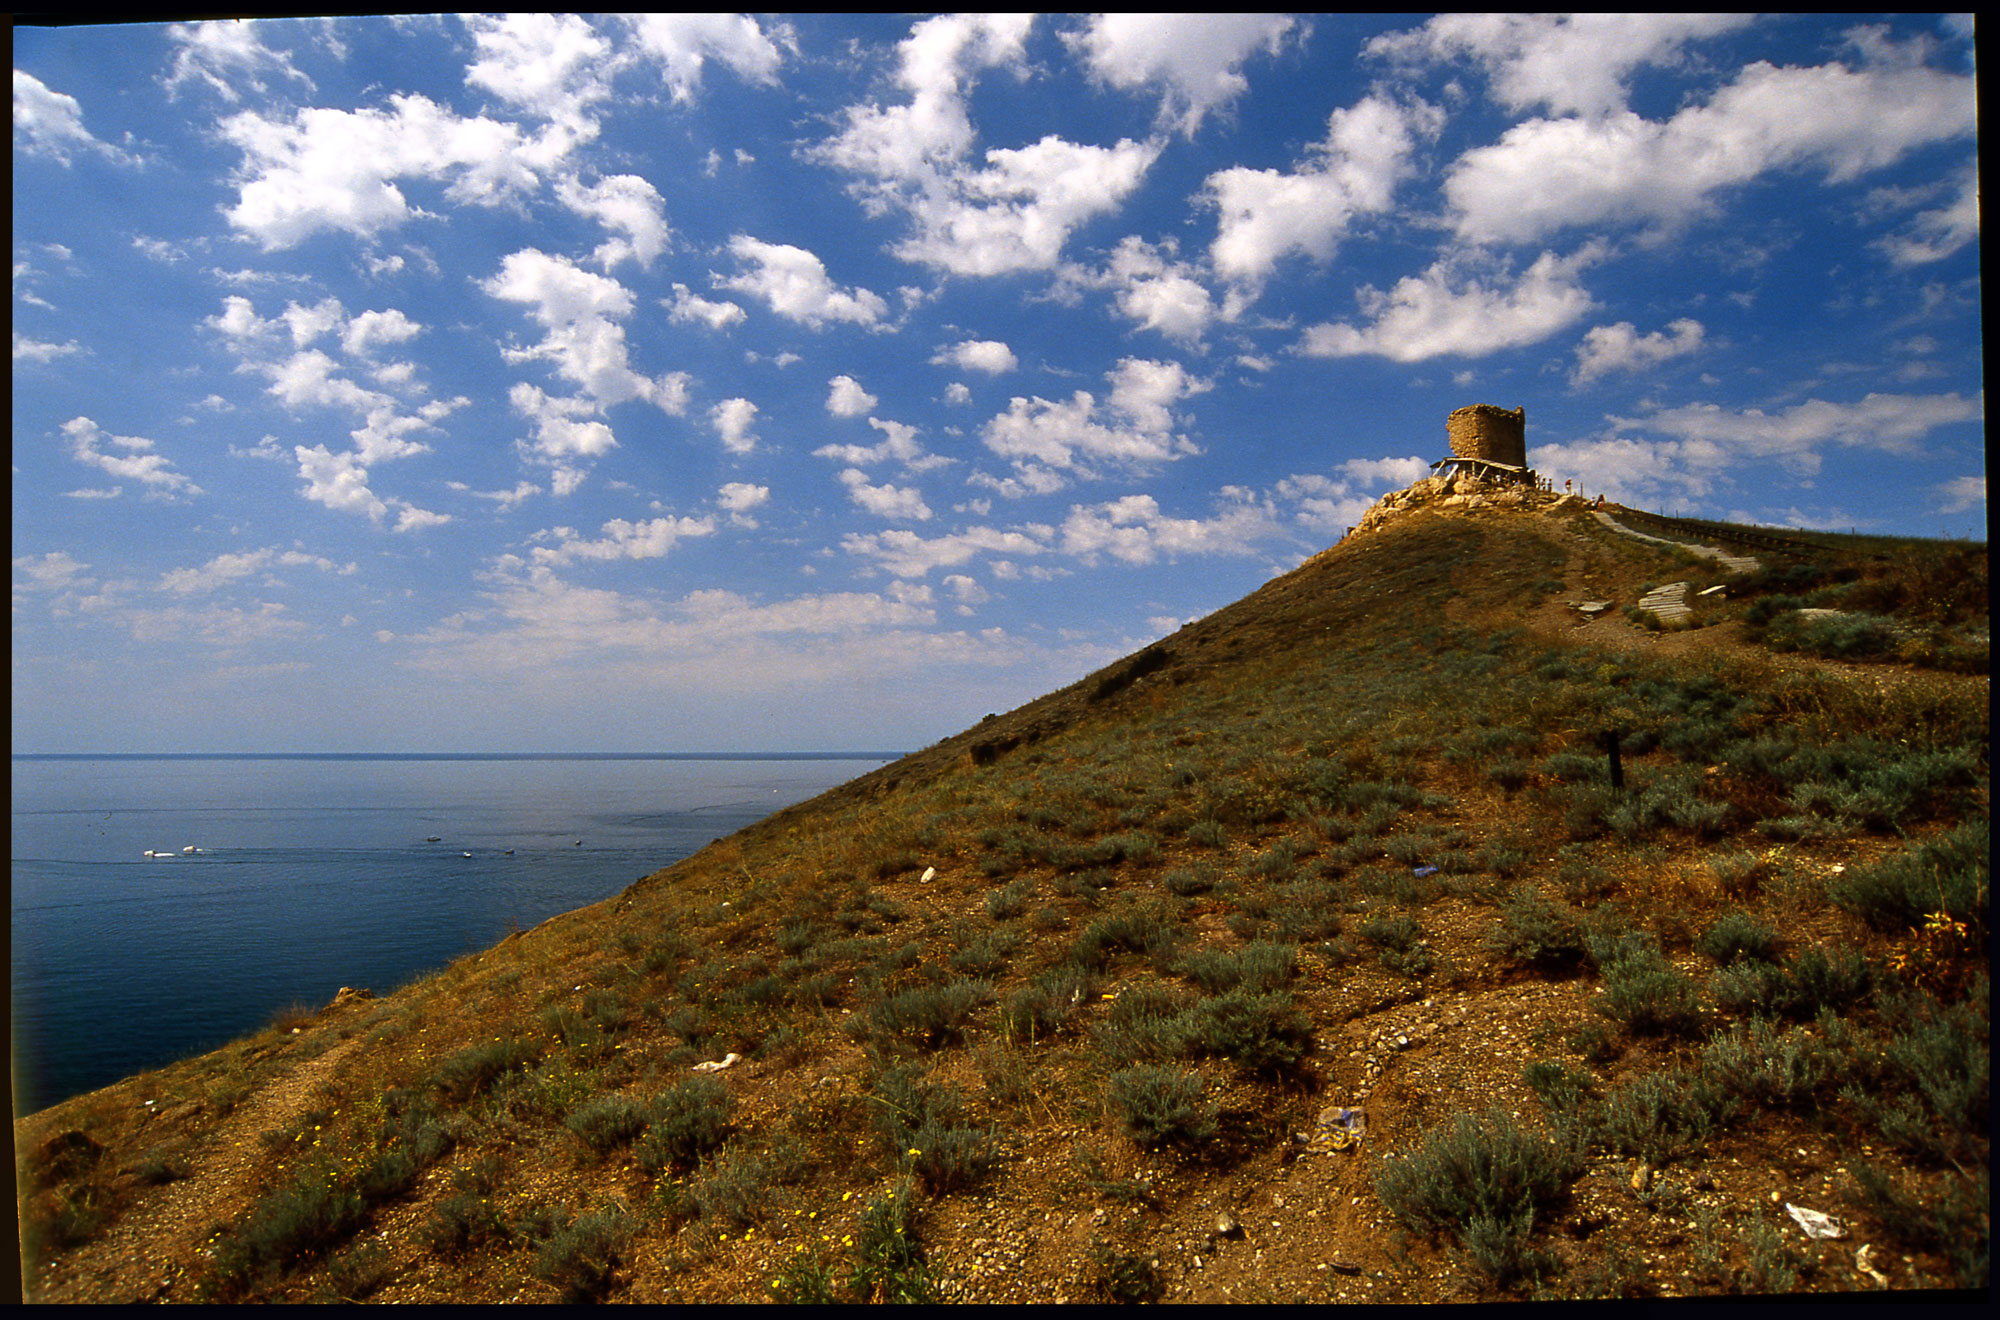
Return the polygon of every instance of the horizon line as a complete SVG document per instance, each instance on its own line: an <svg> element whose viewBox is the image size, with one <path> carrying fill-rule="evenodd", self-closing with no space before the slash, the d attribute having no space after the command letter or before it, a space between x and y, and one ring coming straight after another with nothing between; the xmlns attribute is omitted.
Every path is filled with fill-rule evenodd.
<svg viewBox="0 0 2000 1320"><path fill-rule="evenodd" d="M12 752L13 760L336 760L766 760L807 759L896 760L910 753L903 751L865 750L830 751L525 751L503 752L412 751L371 751L137 752Z"/></svg>

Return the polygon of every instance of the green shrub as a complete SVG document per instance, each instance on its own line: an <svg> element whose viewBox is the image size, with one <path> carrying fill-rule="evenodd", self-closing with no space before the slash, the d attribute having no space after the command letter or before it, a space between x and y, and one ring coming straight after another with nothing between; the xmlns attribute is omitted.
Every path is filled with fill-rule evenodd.
<svg viewBox="0 0 2000 1320"><path fill-rule="evenodd" d="M1896 932L1920 927L1928 914L1942 910L1972 926L1982 939L1987 928L1990 884L1990 821L1983 819L1967 823L1871 866L1856 868L1829 879L1826 888L1829 899L1878 930Z"/></svg>
<svg viewBox="0 0 2000 1320"><path fill-rule="evenodd" d="M701 1158L721 1145L728 1132L733 1098L725 1082L713 1076L700 1076L681 1081L655 1098L650 1107L650 1122L635 1150L642 1168L652 1175L669 1168L686 1169L694 1167Z"/></svg>
<svg viewBox="0 0 2000 1320"><path fill-rule="evenodd" d="M1185 1145L1203 1141L1215 1134L1215 1108L1204 1100L1204 1087L1199 1076L1166 1067L1139 1064L1113 1073L1109 1080L1106 1097L1108 1107L1130 1137L1145 1146L1163 1143Z"/></svg>
<svg viewBox="0 0 2000 1320"><path fill-rule="evenodd" d="M1002 1029L1010 1039L1033 1042L1057 1035L1073 1028L1082 1010L1097 997L1099 981L1095 973L1072 965L1064 965L1039 973L1030 984L1009 994L1003 1004L1000 1017Z"/></svg>
<svg viewBox="0 0 2000 1320"><path fill-rule="evenodd" d="M1744 959L1774 963L1783 940L1775 928L1740 911L1733 910L1716 919L1695 942L1696 950L1720 964L1727 965Z"/></svg>
<svg viewBox="0 0 2000 1320"><path fill-rule="evenodd" d="M1191 979L1207 993L1214 994L1241 987L1256 991L1272 990L1288 983L1294 972L1295 955L1292 949L1259 940L1234 951L1201 951L1183 956L1176 967L1178 973Z"/></svg>
<svg viewBox="0 0 2000 1320"><path fill-rule="evenodd" d="M1738 1112L1740 1105L1713 1080L1678 1068L1642 1075L1617 1087L1607 1095L1597 1115L1592 1134L1594 1140L1622 1154L1635 1156L1657 1166L1698 1148Z"/></svg>
<svg viewBox="0 0 2000 1320"><path fill-rule="evenodd" d="M1877 1075L1843 1088L1840 1097L1889 1142L1933 1164L1953 1163L1963 1167L1981 1156L1989 1131L1990 1075L1990 1013L1987 978L1980 976L1965 999L1949 1005L1922 991L1898 991L1880 1000L1881 1022L1888 1035L1881 1045Z"/></svg>
<svg viewBox="0 0 2000 1320"><path fill-rule="evenodd" d="M1888 1172L1858 1161L1849 1165L1871 1211L1891 1237L1918 1250L1938 1252L1950 1263L1956 1286L1963 1289L1987 1289L1990 1285L1990 1166L1982 1161L1973 1171L1953 1171L1944 1176L1941 1189L1912 1196Z"/></svg>
<svg viewBox="0 0 2000 1320"><path fill-rule="evenodd" d="M1094 1294L1107 1301L1123 1303L1143 1303L1157 1301L1165 1292L1166 1285L1157 1268L1158 1263L1149 1252L1131 1253L1118 1251L1105 1244L1093 1244L1091 1256L1092 1268L1086 1284Z"/></svg>
<svg viewBox="0 0 2000 1320"><path fill-rule="evenodd" d="M613 1288L617 1268L627 1263L635 1230L623 1207L613 1202L593 1213L580 1218L554 1234L537 1250L533 1272L559 1289L563 1300L570 1303L599 1300Z"/></svg>
<svg viewBox="0 0 2000 1320"><path fill-rule="evenodd" d="M452 1178L453 1192L438 1203L423 1230L424 1240L435 1250L447 1255L456 1254L491 1240L503 1240L509 1231L492 1198L498 1184L499 1167L497 1161L482 1158L471 1166L454 1171Z"/></svg>
<svg viewBox="0 0 2000 1320"><path fill-rule="evenodd" d="M1163 884L1169 893L1182 897L1191 897L1208 892L1214 888L1216 883L1216 872L1212 865L1198 864L1190 867L1178 868L1168 871L1163 878Z"/></svg>
<svg viewBox="0 0 2000 1320"><path fill-rule="evenodd" d="M1780 1034L1768 1019L1756 1018L1747 1024L1738 1024L1712 1038L1702 1049L1700 1060L1702 1073L1728 1092L1756 1104L1780 1108L1808 1106L1834 1078L1840 1062L1835 1053L1810 1034L1796 1027Z"/></svg>
<svg viewBox="0 0 2000 1320"><path fill-rule="evenodd" d="M1257 993L1241 988L1198 1001L1179 1021L1185 1052L1228 1058L1249 1074L1273 1074L1291 1070L1314 1046L1311 1023L1291 1006L1290 993Z"/></svg>
<svg viewBox="0 0 2000 1320"><path fill-rule="evenodd" d="M869 1201L864 1207L857 1224L854 1246L854 1266L847 1280L849 1288L865 1301L922 1305L937 1300L925 1266L925 1252L918 1230L915 1196L907 1185Z"/></svg>
<svg viewBox="0 0 2000 1320"><path fill-rule="evenodd" d="M366 1220L367 1203L357 1189L322 1170L306 1170L258 1202L215 1246L212 1258L217 1277L228 1292L248 1287L296 1262L317 1256L327 1247L350 1236Z"/></svg>
<svg viewBox="0 0 2000 1320"><path fill-rule="evenodd" d="M1693 979L1670 964L1650 937L1627 932L1611 943L1599 942L1593 946L1588 932L1585 941L1604 978L1603 990L1592 1002L1593 1010L1624 1025L1637 1035L1663 1035L1686 1034L1699 1023L1699 992Z"/></svg>
<svg viewBox="0 0 2000 1320"><path fill-rule="evenodd" d="M915 987L879 1000L864 1019L863 1030L882 1048L908 1047L929 1052L958 1042L973 1011L994 999L990 984L979 980L960 980L941 985Z"/></svg>
<svg viewBox="0 0 2000 1320"><path fill-rule="evenodd" d="M1026 910L1028 900L1033 891L1034 881L1025 877L1014 881L989 895L986 905L989 916L996 920L1006 920L1021 916Z"/></svg>
<svg viewBox="0 0 2000 1320"><path fill-rule="evenodd" d="M439 1063L432 1075L431 1084L453 1101L462 1103L486 1089L497 1079L507 1072L530 1065L539 1057L539 1051L528 1042L511 1039L498 1039L458 1051Z"/></svg>
<svg viewBox="0 0 2000 1320"><path fill-rule="evenodd" d="M1482 1269L1503 1285L1536 1268L1540 1262L1526 1247L1537 1219L1559 1204L1583 1169L1576 1151L1519 1128L1505 1112L1495 1108L1480 1116L1459 1113L1448 1127L1432 1131L1414 1153L1385 1161L1375 1179L1375 1190L1385 1206L1405 1226L1426 1234L1449 1233L1459 1241Z"/></svg>
<svg viewBox="0 0 2000 1320"><path fill-rule="evenodd" d="M999 1160L998 1129L975 1127L964 1122L964 1101L956 1090L927 1084L920 1065L912 1063L885 1070L876 1080L871 1095L876 1107L874 1128L887 1152L910 1170L929 1193L941 1194L976 1183Z"/></svg>
<svg viewBox="0 0 2000 1320"><path fill-rule="evenodd" d="M1153 911L1139 910L1116 913L1094 922L1078 936L1069 954L1069 960L1082 967L1101 968L1121 951L1151 957L1165 953L1178 936L1177 929L1164 921Z"/></svg>
<svg viewBox="0 0 2000 1320"><path fill-rule="evenodd" d="M1500 923L1485 936L1485 947L1496 954L1518 964L1551 968L1576 966L1585 956L1582 928L1577 914L1570 907L1551 902L1533 884L1523 883L1515 885L1501 911Z"/></svg>
<svg viewBox="0 0 2000 1320"><path fill-rule="evenodd" d="M645 1130L647 1121L643 1109L635 1102L626 1097L614 1094L601 1096L585 1103L567 1116L564 1124L592 1150L601 1154L617 1146L631 1142Z"/></svg>
<svg viewBox="0 0 2000 1320"><path fill-rule="evenodd" d="M1181 1057L1186 1048L1186 1025L1183 1019L1191 1000L1177 989L1153 983L1123 986L1112 1001L1106 1020L1093 1031L1094 1047L1108 1060L1121 1064L1142 1060L1165 1060Z"/></svg>
<svg viewBox="0 0 2000 1320"><path fill-rule="evenodd" d="M1432 969L1432 958L1422 939L1421 927L1411 918L1402 914L1377 914L1361 924L1356 933L1376 946L1378 959L1390 971L1415 978L1423 976Z"/></svg>
<svg viewBox="0 0 2000 1320"><path fill-rule="evenodd" d="M1852 947L1830 953L1817 947L1802 952L1782 965L1754 960L1735 963L1718 971L1709 981L1709 990L1718 1007L1731 1011L1804 1019L1826 1010L1840 1010L1860 1000L1870 988L1873 976L1863 955Z"/></svg>

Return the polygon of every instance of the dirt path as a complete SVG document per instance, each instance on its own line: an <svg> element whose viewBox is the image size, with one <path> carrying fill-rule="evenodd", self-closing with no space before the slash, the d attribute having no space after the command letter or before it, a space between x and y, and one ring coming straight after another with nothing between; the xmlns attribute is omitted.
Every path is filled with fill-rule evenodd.
<svg viewBox="0 0 2000 1320"><path fill-rule="evenodd" d="M51 1303L189 1301L184 1263L195 1259L206 1235L247 1208L254 1194L263 1134L295 1121L367 1037L360 1032L267 1084L212 1130L200 1145L184 1153L194 1175L156 1187L146 1187L102 1237L61 1258L56 1273L43 1281L37 1300Z"/></svg>

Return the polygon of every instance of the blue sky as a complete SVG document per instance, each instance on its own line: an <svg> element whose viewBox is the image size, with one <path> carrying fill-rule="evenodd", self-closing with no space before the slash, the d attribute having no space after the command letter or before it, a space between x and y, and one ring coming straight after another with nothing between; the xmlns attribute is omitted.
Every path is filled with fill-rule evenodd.
<svg viewBox="0 0 2000 1320"><path fill-rule="evenodd" d="M1445 414L1472 401L1526 407L1532 464L1634 505L1766 523L1985 538L1972 23L1952 16L760 16L635 17L363 18L16 30L14 51L13 720L15 751L875 749L918 747L1068 681L1242 595L1337 539L1371 502L1445 453Z"/></svg>

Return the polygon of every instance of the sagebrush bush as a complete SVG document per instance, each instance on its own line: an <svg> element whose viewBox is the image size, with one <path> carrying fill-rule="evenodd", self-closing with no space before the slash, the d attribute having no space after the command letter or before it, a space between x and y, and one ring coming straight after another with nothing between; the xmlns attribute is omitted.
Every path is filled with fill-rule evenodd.
<svg viewBox="0 0 2000 1320"><path fill-rule="evenodd" d="M1074 1029L1084 1008L1097 997L1099 981L1094 971L1069 965L1062 965L1039 973L1028 985L1010 993L1002 1005L1000 1019L1002 1029L1010 1039L1030 1042L1044 1039Z"/></svg>
<svg viewBox="0 0 2000 1320"><path fill-rule="evenodd" d="M1770 963L1775 961L1783 942L1779 933L1774 927L1743 912L1732 910L1719 917L1705 929L1694 945L1698 952L1725 966L1746 959Z"/></svg>
<svg viewBox="0 0 2000 1320"><path fill-rule="evenodd" d="M1741 1109L1738 1101L1713 1079L1678 1068L1639 1076L1610 1090L1596 1113L1590 1139L1617 1152L1635 1156L1657 1166L1698 1149Z"/></svg>
<svg viewBox="0 0 2000 1320"><path fill-rule="evenodd" d="M1988 928L1990 877L1990 821L1982 819L1966 823L1871 866L1858 867L1829 878L1825 889L1831 901L1880 930L1895 932L1920 927L1928 913L1943 911L1970 924L1982 935Z"/></svg>
<svg viewBox="0 0 2000 1320"><path fill-rule="evenodd" d="M1862 998L1872 985L1873 976L1865 957L1857 949L1847 948L1831 951L1817 947L1803 951L1782 964L1753 960L1737 962L1718 971L1709 980L1709 993L1720 1009L1798 1019L1811 1018L1823 1010L1841 1011Z"/></svg>
<svg viewBox="0 0 2000 1320"><path fill-rule="evenodd" d="M1312 1024L1291 1006L1290 992L1258 993L1240 988L1199 1001L1180 1018L1179 1027L1184 1052L1228 1058L1249 1074L1283 1073L1293 1068L1314 1047Z"/></svg>
<svg viewBox="0 0 2000 1320"><path fill-rule="evenodd" d="M1268 991L1287 984L1294 974L1295 955L1292 949L1271 942L1257 941L1236 950L1206 950L1182 956L1175 971L1192 980L1207 993L1215 994L1241 987L1255 991Z"/></svg>
<svg viewBox="0 0 2000 1320"><path fill-rule="evenodd" d="M918 986L883 998L874 1005L863 1020L863 1030L882 1048L913 1048L924 1051L933 1051L961 1040L970 1014L994 998L990 984L981 980L962 980L934 986Z"/></svg>
<svg viewBox="0 0 2000 1320"><path fill-rule="evenodd" d="M613 1202L557 1231L538 1249L534 1263L535 1274L558 1288L565 1302L596 1301L612 1289L618 1268L627 1263L635 1228L623 1207Z"/></svg>
<svg viewBox="0 0 2000 1320"><path fill-rule="evenodd" d="M688 1169L722 1144L729 1130L733 1098L725 1082L710 1075L688 1078L658 1095L649 1106L649 1123L634 1149L642 1168L654 1175L667 1168Z"/></svg>
<svg viewBox="0 0 2000 1320"><path fill-rule="evenodd" d="M647 1129L647 1119L644 1109L636 1102L624 1096L612 1094L596 1097L572 1111L564 1121L568 1129L594 1151L601 1154L632 1141Z"/></svg>
<svg viewBox="0 0 2000 1320"><path fill-rule="evenodd" d="M1987 978L1980 976L1965 999L1949 1005L1922 991L1897 991L1880 998L1881 1021L1885 1034L1873 1075L1842 1089L1841 1097L1887 1141L1932 1164L1956 1163L1962 1167L1981 1156L1990 1134L1990 1009Z"/></svg>
<svg viewBox="0 0 2000 1320"><path fill-rule="evenodd" d="M1130 1137L1142 1144L1188 1144L1205 1140L1216 1131L1216 1110L1204 1099L1204 1089L1200 1076L1165 1067L1141 1064L1112 1073L1107 1087L1106 1104Z"/></svg>
<svg viewBox="0 0 2000 1320"><path fill-rule="evenodd" d="M1501 912L1500 922L1484 937L1485 948L1515 963L1554 969L1572 967L1582 962L1586 954L1580 917L1572 908L1549 901L1533 884L1521 883L1513 887Z"/></svg>
<svg viewBox="0 0 2000 1320"><path fill-rule="evenodd" d="M1841 1066L1839 1056L1813 1035L1797 1027L1781 1032L1768 1020L1760 1017L1717 1034L1702 1049L1699 1069L1725 1091L1758 1105L1774 1107L1807 1107L1836 1080Z"/></svg>
<svg viewBox="0 0 2000 1320"><path fill-rule="evenodd" d="M1575 1150L1520 1128L1506 1112L1495 1108L1481 1115L1458 1114L1447 1127L1431 1131L1416 1151L1384 1162L1374 1181L1377 1194L1397 1220L1418 1232L1451 1234L1498 1283L1507 1284L1537 1263L1526 1246L1537 1220L1560 1203L1584 1167Z"/></svg>
<svg viewBox="0 0 2000 1320"><path fill-rule="evenodd" d="M1619 1022L1636 1035L1672 1035L1690 1032L1699 1023L1699 991L1693 979L1669 963L1651 937L1628 931L1612 940L1594 940L1587 931L1586 944L1603 975L1603 988L1590 1005L1595 1012Z"/></svg>

